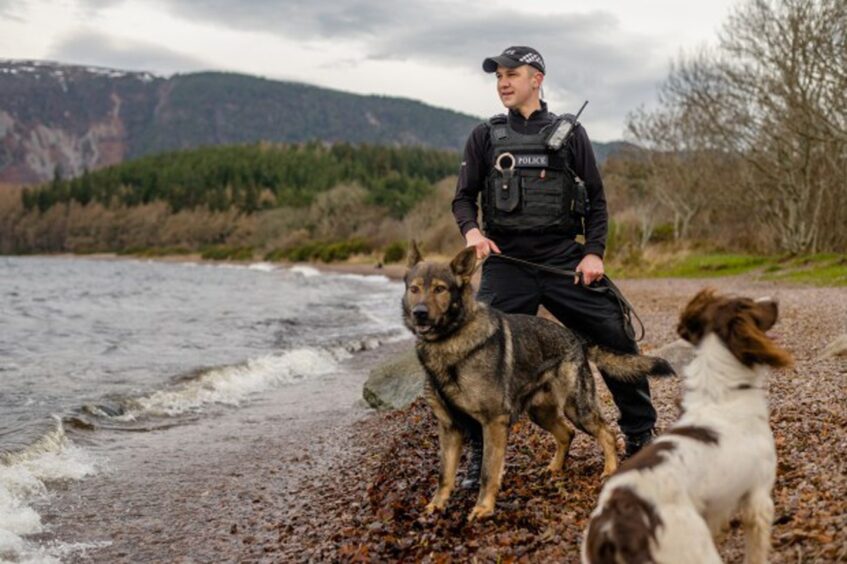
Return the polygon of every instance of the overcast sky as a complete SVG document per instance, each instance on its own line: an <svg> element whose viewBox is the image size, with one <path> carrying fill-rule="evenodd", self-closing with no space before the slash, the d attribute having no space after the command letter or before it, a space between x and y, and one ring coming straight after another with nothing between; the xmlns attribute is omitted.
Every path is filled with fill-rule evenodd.
<svg viewBox="0 0 847 564"><path fill-rule="evenodd" d="M501 111L493 77L482 72L481 59L500 53L508 45L532 45L542 53L547 64L546 97L555 112L575 111L585 98L591 101L581 120L594 140L605 141L622 138L626 112L655 100L656 87L666 76L671 60L714 42L721 24L737 0L597 0L586 2L536 0L467 2L348 0L71 0L0 0L0 58L49 60L135 70L147 70L162 75L208 69L228 70L307 83L358 93L409 97L437 106L485 117Z"/></svg>

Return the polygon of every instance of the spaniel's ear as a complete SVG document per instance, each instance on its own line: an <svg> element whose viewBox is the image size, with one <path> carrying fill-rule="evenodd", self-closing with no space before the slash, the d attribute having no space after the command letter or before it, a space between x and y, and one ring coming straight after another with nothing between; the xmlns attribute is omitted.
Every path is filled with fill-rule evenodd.
<svg viewBox="0 0 847 564"><path fill-rule="evenodd" d="M423 260L422 255L415 240L413 238L410 242L408 255L407 258L407 268L410 269Z"/></svg>
<svg viewBox="0 0 847 564"><path fill-rule="evenodd" d="M707 309L718 301L713 288L706 288L702 290L688 303L680 316L680 320L677 326L677 332L679 336L694 345L699 344L708 328Z"/></svg>
<svg viewBox="0 0 847 564"><path fill-rule="evenodd" d="M736 312L733 318L722 323L718 331L729 349L740 362L749 367L759 364L764 364L779 368L792 365L793 359L789 353L777 345L766 335L762 325L770 329L775 321L775 306L766 306L765 317L761 317L763 313L755 302L752 307L736 308Z"/></svg>
<svg viewBox="0 0 847 564"><path fill-rule="evenodd" d="M772 328L778 317L778 302L768 297L755 300L751 313L754 320L761 331L765 332Z"/></svg>

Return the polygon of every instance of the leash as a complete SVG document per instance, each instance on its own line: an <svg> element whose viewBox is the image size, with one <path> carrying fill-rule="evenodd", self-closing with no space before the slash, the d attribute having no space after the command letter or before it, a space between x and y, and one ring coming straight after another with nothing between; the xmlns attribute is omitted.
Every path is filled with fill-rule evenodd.
<svg viewBox="0 0 847 564"><path fill-rule="evenodd" d="M609 277L604 274L605 286L592 286L581 284L581 286L587 290L597 293L611 294L616 301L625 321L624 330L627 336L637 342L643 340L646 332L642 321L632 305ZM499 258L540 270L573 278L578 277L580 282L583 283L583 273L572 270L558 268L528 261L507 255L491 253L487 258ZM637 321L640 328L640 336L636 338L635 331L632 321L633 316Z"/></svg>

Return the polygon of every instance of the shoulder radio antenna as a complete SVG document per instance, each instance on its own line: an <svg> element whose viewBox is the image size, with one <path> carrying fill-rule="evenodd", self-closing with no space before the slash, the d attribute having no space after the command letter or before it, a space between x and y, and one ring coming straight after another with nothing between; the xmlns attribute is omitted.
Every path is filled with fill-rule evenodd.
<svg viewBox="0 0 847 564"><path fill-rule="evenodd" d="M588 103L587 99L572 120L561 118L558 124L547 139L546 144L549 149L555 151L559 150L567 140L578 124L578 119Z"/></svg>

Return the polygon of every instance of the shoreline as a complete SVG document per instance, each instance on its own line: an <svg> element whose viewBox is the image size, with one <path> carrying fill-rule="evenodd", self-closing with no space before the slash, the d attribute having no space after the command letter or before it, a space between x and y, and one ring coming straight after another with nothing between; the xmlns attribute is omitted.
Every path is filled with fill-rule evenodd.
<svg viewBox="0 0 847 564"><path fill-rule="evenodd" d="M343 274L354 274L366 276L373 275L382 275L394 281L402 281L406 268L404 262L388 264L380 267L370 262L366 263L362 262L327 263L315 262L272 262L260 260L251 260L247 261L231 260L224 261L205 259L198 253L149 257L137 255L123 255L116 253L98 253L86 254L59 253L55 254L9 255L7 256L50 258L65 260L73 259L110 260L124 260L147 261L167 263L187 263L221 265L226 264L247 265L259 263L266 263L284 268L303 267L313 268L321 272Z"/></svg>
<svg viewBox="0 0 847 564"><path fill-rule="evenodd" d="M69 561L165 561L188 560L267 561L386 560L531 558L535 560L574 561L585 520L596 499L601 461L595 443L578 433L566 473L552 479L540 472L550 455L550 438L519 421L510 446L506 477L494 519L470 527L463 522L476 492L457 492L445 514L428 518L421 511L437 480L437 444L431 412L419 402L410 409L379 413L356 407L367 370L410 343L406 339L355 355L331 380L312 380L304 388L281 390L205 423L180 426L154 433L113 436L134 446L118 452L109 472L61 487L56 504L42 508L49 533L36 540L94 543L97 547L67 556ZM797 369L780 371L771 379L772 423L779 450L780 469L775 494L778 523L773 532L773 562L789 561L797 553L824 559L838 554L840 516L846 515L839 500L847 497L847 478L839 472L842 435L833 431L846 425L842 359L819 360L817 356L847 315L847 297L837 288L791 288L781 284L734 277L707 280L720 291L755 296L770 294L780 300L783 318L775 330L797 358ZM676 339L674 328L679 309L705 280L649 279L621 281L621 287L638 308L649 334L642 349L653 350ZM651 383L662 429L673 421L680 383L674 379ZM735 561L744 545L737 527L720 543L723 557ZM375 275L369 264L333 270L302 262L298 264L326 272ZM598 382L597 390L607 421L616 417L607 389ZM121 260L122 256L102 256L102 260Z"/></svg>
<svg viewBox="0 0 847 564"><path fill-rule="evenodd" d="M286 559L301 561L482 561L517 560L577 562L583 532L601 486L602 457L596 444L581 432L577 434L564 472L554 477L543 471L554 449L550 436L521 418L513 427L507 450L506 471L495 514L483 523L467 524L466 519L477 493L457 489L444 512L428 516L423 509L438 483L438 442L434 417L420 398L410 408L381 414L355 426L356 463L314 479L310 489L301 493L317 496L303 503L307 510L277 523L280 539L264 547ZM739 278L723 278L710 281L720 292L757 297L768 294L780 301L781 319L773 332L795 357L796 367L772 372L768 381L771 426L777 447L778 470L773 495L776 510L770 557L771 562L840 561L847 552L845 540L847 485L841 454L847 414L847 389L843 387L844 358L820 358L822 346L842 331L840 323L847 315L847 296L837 288L791 288ZM676 339L675 327L680 308L702 287L699 280L626 280L621 286L640 308L648 333L642 349L653 350ZM677 401L684 384L677 378L651 380L651 393L659 416L657 431L667 429L678 417ZM733 524L716 542L724 562L742 561L745 537L740 527ZM615 411L609 392L598 377L597 391L604 415L619 438Z"/></svg>
<svg viewBox="0 0 847 564"><path fill-rule="evenodd" d="M261 532L252 530L258 494L241 506L243 491L249 487L265 496L274 507L286 507L286 492L330 464L349 457L346 438L356 422L373 416L362 400L362 387L372 366L410 343L395 317L394 296L400 293L396 284L377 279L332 276L309 278L316 272L289 273L286 267L219 265L215 268L152 264L113 255L99 255L86 262L83 257L53 255L60 260L0 260L7 265L8 281L21 286L26 279L59 280L77 268L86 273L119 273L116 279L161 281L163 275L192 285L176 287L175 298L159 303L131 285L117 296L141 296L141 300L74 301L76 289L88 284L65 284L73 293L48 293L59 301L101 312L104 322L119 321L125 302L151 315L139 322L156 334L165 333L195 346L175 346L172 353L188 366L151 371L155 378L133 380L132 387L113 396L93 378L66 395L69 409L54 410L65 424L60 449L79 454L92 464L84 477L66 479L52 467L67 464L50 456L38 468L25 470L45 484L44 496L27 494L25 513L13 503L0 517L30 518L19 538L0 534L0 559L39 557L75 561L91 558L97 561L170 561L173 547L183 545L185 559L217 560L205 545L224 535L236 544ZM198 317L202 324L170 326L155 315L161 311L194 317L212 306L196 285L197 279L212 278L211 298L245 289L256 299L244 301L244 315L232 315L233 323L218 322L219 316ZM219 327L247 332L250 343L226 358L195 351L216 346ZM105 364L104 347L81 351L85 362ZM135 358L136 366L150 366L155 347L144 347ZM216 299L224 314L240 304ZM16 467L3 477L2 495L9 478L19 481ZM12 305L30 295L23 291L10 293ZM119 367L118 384L136 375ZM47 329L51 318L46 315L31 322ZM136 344L135 333L120 333L123 342ZM241 544L225 547L222 554L238 554ZM269 483L278 484L278 493L264 495ZM207 327L215 327L216 334L200 339ZM249 534L230 537L230 526ZM112 406L127 406L127 419L120 410L109 411ZM177 412L155 410L178 403ZM155 283L142 289L161 294ZM63 390L57 386L45 388L50 394ZM212 528L231 516L234 521ZM302 287L302 294L285 289ZM56 374L69 374L63 365ZM221 280L238 286L220 286ZM329 319L326 312L341 314Z"/></svg>
<svg viewBox="0 0 847 564"><path fill-rule="evenodd" d="M653 259L647 259L643 265L632 270L624 268L625 272L617 272L624 267L613 261L605 261L606 272L616 281L629 280L697 280L708 283L726 278L747 279L756 283L770 283L783 287L810 288L835 288L847 286L847 259L834 254L807 257L783 258L771 256L749 256L739 264L737 256L718 253L706 253L701 255L693 255L675 265L667 260L657 262ZM205 259L198 253L174 255L149 256L112 253L93 253L89 254L55 253L56 254L2 255L13 257L46 257L62 259L87 258L94 260L128 260L179 263L247 265L261 263L287 268L302 266L328 273L353 274L366 276L381 275L395 281L402 281L406 269L405 261L383 265L377 257L356 256L344 262L325 263L321 262L307 262L265 261L260 259L244 260L219 260ZM428 255L428 260L449 261L451 257L440 255ZM477 272L475 280L481 275Z"/></svg>
<svg viewBox="0 0 847 564"><path fill-rule="evenodd" d="M370 368L409 346L409 340L391 342L352 355L334 374L269 391L245 405L234 408L222 408L202 419L146 433L98 431L97 443L85 447L96 457L107 461L102 471L83 480L62 485L57 493L35 505L45 524L45 532L27 538L48 546L53 542L89 547L81 551L70 551L62 557L64 562L211 561L273 558L278 551L272 547L279 539L277 524L309 511L304 501L319 497L319 492L304 494L315 480L331 479L335 471L367 452L354 438L357 428L377 418L377 412L363 405L361 390ZM85 442L85 431L75 431L71 440Z"/></svg>

